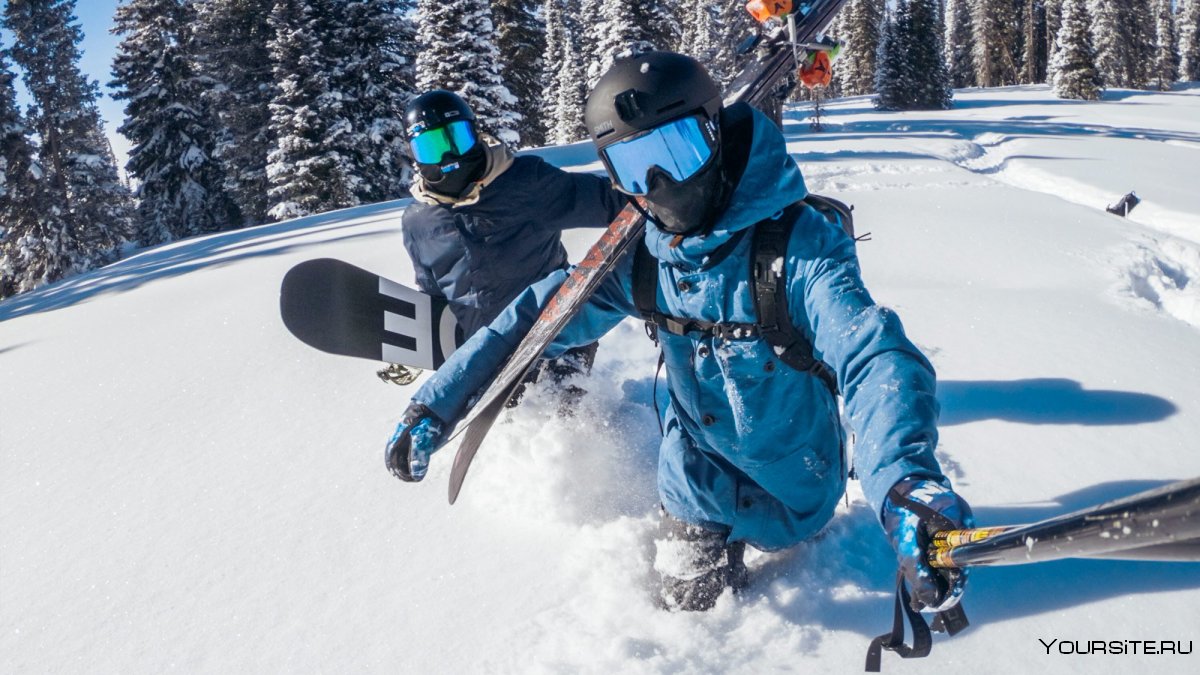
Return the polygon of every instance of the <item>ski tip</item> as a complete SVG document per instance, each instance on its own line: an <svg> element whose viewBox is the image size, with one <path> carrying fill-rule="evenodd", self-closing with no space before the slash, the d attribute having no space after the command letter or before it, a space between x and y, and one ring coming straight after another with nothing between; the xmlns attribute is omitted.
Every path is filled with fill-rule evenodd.
<svg viewBox="0 0 1200 675"><path fill-rule="evenodd" d="M448 499L449 505L454 505L461 489L461 484L452 480L449 487Z"/></svg>

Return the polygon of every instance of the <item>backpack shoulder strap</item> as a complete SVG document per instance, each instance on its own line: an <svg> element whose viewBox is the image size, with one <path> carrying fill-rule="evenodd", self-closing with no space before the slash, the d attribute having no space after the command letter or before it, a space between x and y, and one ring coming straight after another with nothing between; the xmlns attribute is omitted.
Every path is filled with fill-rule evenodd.
<svg viewBox="0 0 1200 675"><path fill-rule="evenodd" d="M756 224L752 241L751 276L760 336L772 346L783 362L798 370L811 373L823 381L832 394L837 395L836 376L828 365L815 358L812 345L804 334L794 326L789 311L787 297L787 280L784 276L787 248L794 223L805 203L797 202L784 209L781 213Z"/></svg>

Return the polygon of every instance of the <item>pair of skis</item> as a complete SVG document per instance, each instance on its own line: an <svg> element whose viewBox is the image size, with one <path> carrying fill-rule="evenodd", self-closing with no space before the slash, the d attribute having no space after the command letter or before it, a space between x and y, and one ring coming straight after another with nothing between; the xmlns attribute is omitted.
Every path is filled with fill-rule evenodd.
<svg viewBox="0 0 1200 675"><path fill-rule="evenodd" d="M637 208L627 205L574 269L544 309L528 333L465 417L456 434L463 435L450 473L449 500L452 505L459 495L467 472L483 440L515 390L561 330L576 315L630 245L636 243L644 231L645 220ZM742 101L757 106L771 97L780 95L780 86L798 67L797 59L822 44L822 36L846 0L814 0L810 2L783 3L776 0L769 15L778 18L781 12L789 16L788 25L776 25L756 42L757 56L732 83L724 99L725 106Z"/></svg>

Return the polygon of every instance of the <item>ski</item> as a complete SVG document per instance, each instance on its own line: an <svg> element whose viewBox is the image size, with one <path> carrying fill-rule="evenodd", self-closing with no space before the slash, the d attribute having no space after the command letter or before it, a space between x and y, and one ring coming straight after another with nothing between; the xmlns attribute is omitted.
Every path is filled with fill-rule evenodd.
<svg viewBox="0 0 1200 675"><path fill-rule="evenodd" d="M634 206L627 205L585 257L572 271L560 289L542 311L532 328L465 416L454 435L463 434L453 463L449 485L449 503L455 504L467 472L483 440L515 390L561 330L578 312L630 244L637 241L645 226L644 218ZM798 67L797 58L807 54L808 45L820 43L822 35L846 0L815 0L804 2L772 3L771 17L778 17L790 9L793 27L781 25L773 26L769 36L759 42L760 54L731 84L724 101L726 105L738 102L760 104L770 96L779 93L779 83Z"/></svg>
<svg viewBox="0 0 1200 675"><path fill-rule="evenodd" d="M931 566L943 568L1023 564L1078 557L1132 560L1200 561L1200 478L1177 482L1071 513L1026 525L946 531L936 534L929 555Z"/></svg>

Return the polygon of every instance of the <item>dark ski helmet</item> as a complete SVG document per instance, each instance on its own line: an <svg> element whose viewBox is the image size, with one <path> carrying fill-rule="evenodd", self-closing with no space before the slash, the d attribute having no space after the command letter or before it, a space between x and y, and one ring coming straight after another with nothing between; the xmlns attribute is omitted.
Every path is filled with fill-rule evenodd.
<svg viewBox="0 0 1200 675"><path fill-rule="evenodd" d="M617 60L601 78L588 96L585 112L585 123L598 150L614 143L654 128L668 121L702 109L711 119L722 106L720 89L700 63L688 56L669 52L648 52Z"/></svg>
<svg viewBox="0 0 1200 675"><path fill-rule="evenodd" d="M443 90L433 90L418 96L409 103L404 114L405 132L418 170L428 187L436 192L453 197L460 196L469 190L472 184L480 179L486 170L487 157L476 126L476 117L466 102L455 93Z"/></svg>
<svg viewBox="0 0 1200 675"><path fill-rule="evenodd" d="M719 88L702 66L689 56L666 52L649 52L617 60L598 82L586 102L585 121L601 158L617 190L644 198L652 221L662 231L679 236L708 232L722 212L732 191L722 163L718 114L723 107Z"/></svg>
<svg viewBox="0 0 1200 675"><path fill-rule="evenodd" d="M405 109L404 120L406 135L409 139L426 130L436 128L457 120L466 120L474 123L476 117L466 102L455 93L444 90L433 90L414 98Z"/></svg>

